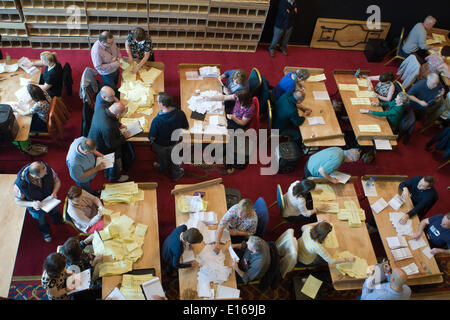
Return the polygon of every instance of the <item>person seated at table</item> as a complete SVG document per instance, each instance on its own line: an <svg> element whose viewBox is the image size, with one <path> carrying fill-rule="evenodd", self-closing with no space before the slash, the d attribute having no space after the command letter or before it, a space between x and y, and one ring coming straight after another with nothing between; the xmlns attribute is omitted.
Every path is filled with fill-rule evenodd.
<svg viewBox="0 0 450 320"><path fill-rule="evenodd" d="M354 257L346 258L334 259L324 247L322 244L326 237L332 230L333 226L325 220L301 226L302 235L298 241L298 261L304 265L331 264L335 264L347 262L352 262L356 259Z"/></svg>
<svg viewBox="0 0 450 320"><path fill-rule="evenodd" d="M175 105L172 97L168 93L160 92L157 97L158 106L161 109L153 120L148 135L148 137L153 147L157 157L157 162L154 162L153 166L161 172L168 175L170 173L173 181L179 180L184 174L184 169L172 161L171 153L173 148L180 141L172 141L171 137L173 132L180 129L188 129L189 125L185 113Z"/></svg>
<svg viewBox="0 0 450 320"><path fill-rule="evenodd" d="M114 89L110 87L105 85L101 89L97 94L95 102L94 112L95 112L100 109L103 110L108 108L115 102L119 102L119 98L115 97L115 93Z"/></svg>
<svg viewBox="0 0 450 320"><path fill-rule="evenodd" d="M297 88L302 88L304 82L309 78L310 74L308 69L301 68L295 71L296 72L291 72L287 73L273 89L272 92L272 96L275 101L279 99L284 93L289 92L293 92Z"/></svg>
<svg viewBox="0 0 450 320"><path fill-rule="evenodd" d="M224 88L223 87L224 94L228 95L233 94L240 90L246 89L248 90L249 88L247 76L244 70L240 69L237 69L233 70L229 70L225 71L220 77L220 80L225 79L227 79L227 81Z"/></svg>
<svg viewBox="0 0 450 320"><path fill-rule="evenodd" d="M434 73L439 74L442 72L447 78L450 78L450 72L449 67L445 60L450 56L450 46L444 46L440 53L435 53L428 55L425 59L426 63L421 65L419 75L417 79L420 80L425 80L430 73Z"/></svg>
<svg viewBox="0 0 450 320"><path fill-rule="evenodd" d="M119 118L125 113L126 109L125 105L121 101L113 103L109 108L102 111L95 112L93 117L91 126L88 137L92 139L96 142L98 151L102 154L106 155L115 152L114 166L111 168L105 169L105 176L112 182L123 182L130 178L126 175L120 175L123 168L122 159L122 146L127 143L127 139L129 135L129 131L121 132L121 128L126 127L120 124Z"/></svg>
<svg viewBox="0 0 450 320"><path fill-rule="evenodd" d="M311 177L322 177L326 179L332 183L340 183L337 179L330 176L330 174L337 170L344 162L357 162L360 158L360 152L358 149L354 149L344 150L339 147L331 147L322 150L310 156L310 157L304 168L305 178Z"/></svg>
<svg viewBox="0 0 450 320"><path fill-rule="evenodd" d="M41 209L43 206L42 201L50 196L57 200L57 194L60 188L61 184L60 180L54 170L47 164L41 161L36 161L23 167L17 175L14 186L14 192L15 200L18 205L26 208L38 225L38 227L45 241L49 242L52 240L50 232L50 227L47 221L46 216L47 212ZM57 206L48 212L54 224L63 224L64 222Z"/></svg>
<svg viewBox="0 0 450 320"><path fill-rule="evenodd" d="M93 44L91 51L91 57L94 67L100 75L105 85L114 89L116 98L120 98L120 94L117 87L119 82L120 70L120 63L121 55L120 50L115 43L113 34L108 31L104 31L99 35L99 39Z"/></svg>
<svg viewBox="0 0 450 320"><path fill-rule="evenodd" d="M240 202L232 206L225 214L220 221L216 234L216 238L214 251L219 254L220 250L220 242L224 229L228 228L232 243L239 243L243 241L248 237L255 234L257 229L258 219L252 203L249 199L242 199Z"/></svg>
<svg viewBox="0 0 450 320"><path fill-rule="evenodd" d="M90 234L103 229L103 215L102 211L103 207L101 200L78 186L71 186L67 194L68 202L67 212L75 225L80 231Z"/></svg>
<svg viewBox="0 0 450 320"><path fill-rule="evenodd" d="M313 180L305 179L301 181L296 181L290 185L288 192L284 196L285 207L282 212L282 216L287 220L292 223L300 223L310 218L319 211L328 209L328 206L326 204L322 204L314 209L313 209L313 203L312 198L310 192L313 190L320 193L322 191L320 188L316 188L316 184Z"/></svg>
<svg viewBox="0 0 450 320"><path fill-rule="evenodd" d="M86 270L91 269L91 278L94 283L99 279L99 267L103 260L103 256L101 255L93 256L84 251L82 247L78 238L74 237L70 237L63 245L61 248L60 253L64 255L66 259L66 268L71 269L78 269L78 272L82 272Z"/></svg>
<svg viewBox="0 0 450 320"><path fill-rule="evenodd" d="M60 97L62 93L63 73L63 68L58 60L55 52L44 51L40 55L40 60L32 62L29 64L25 65L25 67L38 66L44 66L43 73L42 72L40 83L44 83L39 85L41 89L46 91L48 95L52 98L56 96Z"/></svg>
<svg viewBox="0 0 450 320"><path fill-rule="evenodd" d="M239 244L233 244L232 246L239 258L239 262L233 259L232 267L239 276L238 281L240 282L247 283L253 281L259 280L264 277L270 266L271 261L270 248L266 241L257 236L250 236L248 240Z"/></svg>
<svg viewBox="0 0 450 320"><path fill-rule="evenodd" d="M84 137L79 137L72 142L66 157L66 163L68 167L70 176L75 182L79 186L88 192L94 195L94 192L91 187L91 182L96 176L98 172L104 170L106 165L103 162L96 166L96 157L101 157L105 156L96 150L97 146L96 142L92 139Z"/></svg>
<svg viewBox="0 0 450 320"><path fill-rule="evenodd" d="M67 293L75 289L75 283L68 283L68 277L74 273L66 268L66 259L63 254L57 253L52 253L44 260L43 273L41 279L41 283L47 294L49 300L70 300L72 297L69 295Z"/></svg>
<svg viewBox="0 0 450 320"><path fill-rule="evenodd" d="M450 211L445 214L438 214L426 219L423 219L420 223L417 232L413 234L412 238L417 240L425 233L431 248L431 252L433 255L438 254L450 254Z"/></svg>
<svg viewBox="0 0 450 320"><path fill-rule="evenodd" d="M445 152L442 155L443 158L447 158L450 157L450 128L448 125L447 127L439 132L428 142L427 141L426 148L427 150L433 152L436 150L441 150ZM432 147L435 143L436 145L434 148Z"/></svg>
<svg viewBox="0 0 450 320"><path fill-rule="evenodd" d="M438 47L431 47L426 44L427 31L431 30L437 21L435 18L429 15L425 19L423 23L417 23L411 30L403 44L400 48L398 53L402 57L407 58L409 55L415 53L422 61L428 54L428 50L432 49L437 51Z"/></svg>
<svg viewBox="0 0 450 320"><path fill-rule="evenodd" d="M198 265L197 261L195 260L188 263L181 263L180 260L183 254L184 250L192 250L192 244L202 243L203 239L203 236L197 228L192 228L188 229L186 225L182 224L173 231L165 240L163 244L162 253L162 258L166 265L166 272L169 274L181 268L186 268L197 267Z"/></svg>
<svg viewBox="0 0 450 320"><path fill-rule="evenodd" d="M154 61L154 55L152 43L150 35L142 28L138 27L131 31L129 33L126 40L125 45L128 57L128 62L130 63L134 60L140 60L137 65L133 68L131 72L135 74L147 61Z"/></svg>
<svg viewBox="0 0 450 320"><path fill-rule="evenodd" d="M41 89L38 85L32 84L27 84L27 90L30 96L34 103L33 107L27 112L23 112L17 108L13 108L14 112L16 112L23 116L27 116L32 115L30 130L32 132L48 132L47 125L49 112L51 101L51 99L47 92Z"/></svg>
<svg viewBox="0 0 450 320"><path fill-rule="evenodd" d="M406 213L400 221L401 224L405 224L408 220L418 214L419 219L422 219L437 201L438 199L438 194L434 186L434 178L431 176L417 176L405 181L404 181L399 184L399 188L402 193L401 196L404 202L410 197L412 201L414 207L410 211Z"/></svg>
<svg viewBox="0 0 450 320"><path fill-rule="evenodd" d="M360 109L360 113L367 113L375 116L382 117L386 117L394 133L398 132L398 128L402 119L404 111L404 107L409 101L408 95L404 92L400 92L393 101L386 102L382 102L380 105L388 108L384 111L374 111L366 109Z"/></svg>
<svg viewBox="0 0 450 320"><path fill-rule="evenodd" d="M309 116L311 114L312 110L300 104L305 100L305 92L301 89L297 89L293 92L286 92L277 101L275 106L273 123L272 128L274 129L278 129L281 135L288 136L296 142L299 143L303 140L300 132L299 127L305 121L305 117L299 115L298 110L299 109L304 112L304 116Z"/></svg>
<svg viewBox="0 0 450 320"><path fill-rule="evenodd" d="M368 80L374 81L378 81L378 82L374 89L374 93L377 98L382 101L386 102L391 101L395 99L397 94L396 89L394 83L395 75L391 72L387 72L380 75L367 77ZM371 88L369 85L368 89L370 92Z"/></svg>
<svg viewBox="0 0 450 320"><path fill-rule="evenodd" d="M386 274L387 282L373 284L375 280L376 274L372 273L365 281L362 289L361 300L409 300L411 294L411 290L409 286L405 284L407 280L407 275L403 269L399 268L394 268L391 274Z"/></svg>
<svg viewBox="0 0 450 320"><path fill-rule="evenodd" d="M428 106L434 102L438 101L444 93L444 91L440 83L439 76L435 73L430 73L426 80L422 80L415 83L408 92L409 99L410 99L408 106L413 109L417 120L421 120L421 119L425 114Z"/></svg>

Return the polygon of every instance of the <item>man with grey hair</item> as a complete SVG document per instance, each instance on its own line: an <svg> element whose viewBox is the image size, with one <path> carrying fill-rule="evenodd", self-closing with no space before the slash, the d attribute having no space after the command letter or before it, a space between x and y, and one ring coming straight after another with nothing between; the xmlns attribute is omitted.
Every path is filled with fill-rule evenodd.
<svg viewBox="0 0 450 320"><path fill-rule="evenodd" d="M411 289L405 284L407 280L407 275L403 269L399 268L394 268L391 274L386 274L387 282L372 284L377 281L374 279L376 274L374 272L368 277L364 283L362 290L361 300L408 300L411 295Z"/></svg>
<svg viewBox="0 0 450 320"><path fill-rule="evenodd" d="M291 137L295 141L299 143L302 139L299 127L305 120L304 116L299 116L298 108L305 113L303 115L307 116L311 114L312 110L301 105L301 104L305 98L305 93L303 89L298 89L293 92L285 92L276 103L274 110L274 118L272 128L280 130L280 134Z"/></svg>
<svg viewBox="0 0 450 320"><path fill-rule="evenodd" d="M427 109L432 103L437 101L441 98L444 93L439 77L436 73L430 73L426 80L422 80L415 83L408 92L408 94L410 101L408 106L414 110L417 120L420 120L425 114Z"/></svg>
<svg viewBox="0 0 450 320"><path fill-rule="evenodd" d="M122 167L122 146L127 143L126 139L130 136L128 131L122 133L120 129L124 127L119 121L120 116L127 110L125 106L121 101L113 103L109 108L94 113L91 126L88 137L92 139L96 142L99 152L104 155L112 153L115 153L114 167L105 170L105 176L112 182L123 182L130 178L126 175L121 175Z"/></svg>
<svg viewBox="0 0 450 320"><path fill-rule="evenodd" d="M100 109L105 109L110 107L114 102L118 102L119 100L115 95L115 91L111 87L104 85L98 93L96 97L94 112L95 112Z"/></svg>
<svg viewBox="0 0 450 320"><path fill-rule="evenodd" d="M74 140L70 146L66 159L66 161L70 175L77 185L86 191L96 196L91 187L91 181L94 179L98 172L105 169L105 164L103 163L96 165L96 157L104 157L101 153L96 150L97 144L93 139L84 137L82 136Z"/></svg>
<svg viewBox="0 0 450 320"><path fill-rule="evenodd" d="M438 49L435 47L430 48L426 43L427 31L432 29L436 22L435 18L429 15L425 19L423 23L418 23L413 27L403 45L399 51L399 55L406 58L411 54L416 53L420 58L424 59L428 54L428 49Z"/></svg>
<svg viewBox="0 0 450 320"><path fill-rule="evenodd" d="M302 68L295 71L296 72L291 72L287 73L273 89L272 92L272 96L273 100L277 100L286 92L293 92L297 88L303 87L303 82L309 78L310 74L309 69Z"/></svg>
<svg viewBox="0 0 450 320"><path fill-rule="evenodd" d="M257 236L250 236L247 242L243 242L239 244L232 244L232 249L237 250L237 254L240 259L238 263L235 259L233 262L233 268L240 277L238 280L246 283L250 281L259 280L265 275L269 268L271 262L270 249L266 241Z"/></svg>
<svg viewBox="0 0 450 320"><path fill-rule="evenodd" d="M322 177L335 184L340 182L335 178L329 176L334 172L345 162L357 162L360 158L360 152L358 149L354 149L344 150L338 147L331 147L322 150L312 155L309 159L304 169L305 173L305 178L311 177Z"/></svg>

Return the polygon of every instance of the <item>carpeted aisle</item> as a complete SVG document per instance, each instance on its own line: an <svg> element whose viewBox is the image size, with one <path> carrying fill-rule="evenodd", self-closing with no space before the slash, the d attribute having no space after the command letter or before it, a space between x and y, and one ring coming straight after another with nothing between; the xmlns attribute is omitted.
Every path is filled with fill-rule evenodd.
<svg viewBox="0 0 450 320"><path fill-rule="evenodd" d="M370 69L373 76L387 71L396 71L395 65L384 67L382 63L368 63L361 51L322 50L303 47L289 47L289 56L285 57L278 52L275 58L270 58L266 46L260 46L255 53L208 52L192 51L157 51L155 55L157 61L162 61L165 65L165 90L171 94L179 101L179 76L177 68L179 63L222 63L222 72L228 69L241 68L248 72L255 66L274 86L281 79L283 67L290 66L320 67L325 69L327 89L331 97L336 91L337 87L332 74L333 69ZM378 152L376 161L369 165L359 163L342 166L342 171L358 176L369 174L431 175L435 177L440 200L431 210L430 215L446 212L450 206L447 187L450 166L437 170L443 160L438 153L432 154L424 150L425 144L439 129L432 128L419 135L420 123L416 129L408 146L400 144L392 151L384 151ZM59 198L64 199L68 189L73 183L69 175L65 162L66 153L71 142L80 135L81 115L81 102L78 96L78 91L81 75L85 67L92 67L90 51L73 51L57 50L58 56L62 64L69 62L72 68L72 74L74 81L74 93L72 97L63 97L72 110L71 117L65 128L65 141L62 146L58 146L46 137L33 138L34 142L44 143L49 146L49 154L34 159L46 161L58 174L62 182ZM57 246L76 233L70 226L64 225L57 226L51 225L54 240L48 244L44 242L32 218L27 213L15 265L14 276L41 275L43 261L48 254L55 251ZM207 179L222 177L224 186L239 189L243 196L254 201L262 195L268 205L276 201L276 185L280 184L285 191L292 182L303 177L304 157L295 172L286 175L260 176L260 165L250 165L246 170L236 170L232 175L223 175L213 170L209 170ZM160 244L175 227L174 197L170 193L175 184L152 168L155 157L146 145L135 145L136 160L132 168L128 173L132 180L139 182L150 181L158 181L157 197L158 201ZM6 173L16 173L26 164L32 160L12 147L0 149L0 170ZM7 49L12 58L28 57L37 59L42 50L24 49ZM371 237L377 256L384 256L379 237L376 233ZM277 208L273 207L270 211L269 230L279 223ZM266 240L275 240L286 228L295 226L286 224L273 233L266 236ZM99 188L107 181L101 172L94 182L94 187ZM189 166L184 166L187 173L205 174L205 171ZM181 179L178 183L196 183L201 180L187 176ZM369 215L370 209L367 200L360 203ZM362 186L357 182L356 187L359 198L363 195ZM297 225L295 236L299 237L299 229ZM342 123L342 130L350 126Z"/></svg>

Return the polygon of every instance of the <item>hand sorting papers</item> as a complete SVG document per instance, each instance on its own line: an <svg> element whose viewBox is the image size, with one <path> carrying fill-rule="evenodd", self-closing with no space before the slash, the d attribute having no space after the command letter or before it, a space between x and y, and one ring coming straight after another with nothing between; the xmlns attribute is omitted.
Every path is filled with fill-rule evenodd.
<svg viewBox="0 0 450 320"><path fill-rule="evenodd" d="M396 231L398 235L410 235L410 237L413 233L412 228L412 223L410 218L405 224L402 224L398 221L403 217L404 213L400 212L391 212L389 213L390 217L390 220Z"/></svg>
<svg viewBox="0 0 450 320"><path fill-rule="evenodd" d="M395 210L397 211L403 204L404 202L400 195L397 194L388 202L391 207Z"/></svg>
<svg viewBox="0 0 450 320"><path fill-rule="evenodd" d="M338 171L335 171L331 173L330 176L336 179L341 183L344 184L350 179L351 175L346 174Z"/></svg>
<svg viewBox="0 0 450 320"><path fill-rule="evenodd" d="M129 136L128 134L127 139L132 137L138 134L143 131L143 130L139 120L136 121L125 128L127 129L121 129L122 134L125 134L123 133L128 132Z"/></svg>
<svg viewBox="0 0 450 320"><path fill-rule="evenodd" d="M207 112L211 114L224 114L224 109L222 101L211 101L204 98L209 97L219 96L222 94L219 92L214 90L202 91L199 96L195 95L191 97L188 101L189 109L203 114Z"/></svg>
<svg viewBox="0 0 450 320"><path fill-rule="evenodd" d="M96 166L100 165L102 163L106 164L105 165L105 169L112 168L114 165L115 153L112 153L108 154L103 157L97 157L96 160Z"/></svg>
<svg viewBox="0 0 450 320"><path fill-rule="evenodd" d="M425 247L427 245L422 236L418 240L412 239L408 241L410 246L412 250L416 250L420 248Z"/></svg>
<svg viewBox="0 0 450 320"><path fill-rule="evenodd" d="M55 198L54 199L52 195L48 196L48 197L41 201L42 206L41 207L42 210L46 212L49 212L59 204L62 201Z"/></svg>

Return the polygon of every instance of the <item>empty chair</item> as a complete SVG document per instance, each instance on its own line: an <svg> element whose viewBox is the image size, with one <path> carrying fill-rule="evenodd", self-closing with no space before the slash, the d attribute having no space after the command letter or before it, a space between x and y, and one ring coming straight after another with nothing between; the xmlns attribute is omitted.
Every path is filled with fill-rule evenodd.
<svg viewBox="0 0 450 320"><path fill-rule="evenodd" d="M399 55L399 51L403 43L404 32L405 30L406 29L402 28L399 40L397 47L393 50L395 53L395 55L383 65L387 65L394 60L397 59L405 60L405 58Z"/></svg>
<svg viewBox="0 0 450 320"><path fill-rule="evenodd" d="M257 90L258 90L262 83L262 79L259 71L257 68L253 68L251 71L250 75L248 78L248 82L249 90L252 95L252 96L256 95Z"/></svg>
<svg viewBox="0 0 450 320"><path fill-rule="evenodd" d="M50 105L49 115L48 122L47 127L48 125L48 133L54 140L59 141L64 141L64 126L67 122L70 117L70 112L68 108L62 100L61 98L57 97L53 97L52 101Z"/></svg>

